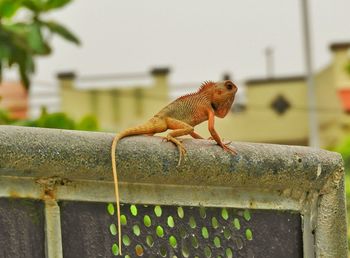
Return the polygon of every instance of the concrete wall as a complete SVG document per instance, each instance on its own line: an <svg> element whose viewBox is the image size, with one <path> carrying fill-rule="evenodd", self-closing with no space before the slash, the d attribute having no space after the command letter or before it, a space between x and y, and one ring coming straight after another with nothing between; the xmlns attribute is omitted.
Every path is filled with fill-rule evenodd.
<svg viewBox="0 0 350 258"><path fill-rule="evenodd" d="M255 222L259 211L269 211L274 214L292 213L300 218L297 228L301 234L302 248L300 257L316 258L347 258L346 223L343 162L339 154L318 149L296 146L244 143L233 144L238 154L234 156L226 152L211 141L187 139L183 142L187 152L186 157L180 165L176 166L178 159L178 149L171 143L162 141L160 137L135 136L123 139L119 142L117 152L117 163L121 202L127 206L133 204L141 208L146 204L174 207L159 220L164 227L164 234L169 235L171 228L166 226L167 216L179 218L177 206L191 206L195 209L206 207L220 208L215 215L226 228L232 228L232 220L225 219L222 210L229 210L233 208L249 210L253 216L246 219ZM48 258L62 258L67 249L65 226L71 217L75 217L77 223L71 224L69 230L80 235L73 240L78 242L73 248L76 257L100 246L100 242L111 239L110 245L102 246L98 253L107 256L111 254L111 246L117 235L111 236L109 226L116 219L110 216L102 223L94 223L102 220L100 210L107 214L107 204L115 201L110 155L111 142L114 134L6 126L0 126L0 197L13 203L12 210L19 200L38 200L41 204L41 215L45 217L33 226L40 227L41 236L35 245L31 245L28 231L22 227L11 231L13 235L3 234L2 239L10 239L14 242L22 240L20 249L11 245L12 257L20 257L25 249L27 257L38 257L30 250L42 248ZM78 208L71 210L71 216L62 202L74 206L74 202L83 202L86 206L90 206L91 216L84 212L80 217L75 215L82 210ZM252 245L260 232L271 230L276 222L273 220L268 223L262 219L263 224L253 231ZM206 222L211 235L219 236L224 244L224 230L213 233L211 220L208 213L198 219ZM273 251L275 247L263 242L251 255L239 255L243 257L256 257L268 250ZM17 217L11 216L3 211L0 215L0 224L7 225L21 225L16 223ZM122 232L130 236L132 245L136 242L133 230L132 218L128 217L127 227L123 227ZM154 242L171 250L169 239L165 238L154 238ZM226 248L235 245L232 241L221 248L213 247L213 253L223 256ZM141 228L148 234L156 232L153 219L151 228ZM179 250L189 241L185 237L177 242ZM205 246L213 244L204 238L199 241ZM177 234L188 221L176 226ZM6 242L0 242L1 250L6 252ZM147 247L144 238L138 242ZM200 239L201 227L195 235ZM131 216L130 208L123 213ZM287 229L291 221L285 221ZM233 252L241 252L242 246ZM284 235L292 234L287 230ZM95 238L88 238L91 233ZM159 248L151 248L157 252Z"/></svg>

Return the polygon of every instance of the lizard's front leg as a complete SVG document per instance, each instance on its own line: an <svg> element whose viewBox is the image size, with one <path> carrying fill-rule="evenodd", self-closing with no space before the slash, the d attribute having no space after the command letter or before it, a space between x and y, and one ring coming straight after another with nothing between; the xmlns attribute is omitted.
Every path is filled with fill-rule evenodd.
<svg viewBox="0 0 350 258"><path fill-rule="evenodd" d="M226 151L232 153L230 154L236 155L237 153L235 149L223 143L221 139L216 131L214 127L214 112L210 111L208 111L208 129L212 137L217 143L219 145Z"/></svg>
<svg viewBox="0 0 350 258"><path fill-rule="evenodd" d="M173 142L177 147L179 151L179 156L178 167L181 163L182 159L186 152L186 150L181 142L177 139L175 137L183 136L184 135L190 134L194 131L193 127L179 120L171 118L167 118L166 120L168 128L173 130L166 137L167 140Z"/></svg>

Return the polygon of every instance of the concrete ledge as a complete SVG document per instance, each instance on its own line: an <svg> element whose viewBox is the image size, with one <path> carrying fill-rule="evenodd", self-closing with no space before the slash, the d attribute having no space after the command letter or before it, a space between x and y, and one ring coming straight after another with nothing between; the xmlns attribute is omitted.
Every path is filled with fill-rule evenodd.
<svg viewBox="0 0 350 258"><path fill-rule="evenodd" d="M179 204L181 200L193 200L191 205L204 203L211 200L220 205L240 204L241 208L262 208L286 210L292 207L302 215L303 222L304 257L347 257L346 222L343 163L340 154L306 147L245 143L233 143L239 155L233 156L225 152L212 141L185 139L184 143L187 150L187 156L181 166L177 167L178 155L177 148L171 143L165 142L159 137L136 136L122 139L118 145L117 154L118 173L121 184L121 196L123 201L132 200L136 201L147 195L157 203L172 204ZM0 126L0 192L3 197L41 198L45 200L65 199L77 197L91 201L99 201L114 200L111 169L110 150L113 134L8 126ZM73 182L66 185L65 180Z"/></svg>
<svg viewBox="0 0 350 258"><path fill-rule="evenodd" d="M225 152L211 141L201 140L185 139L184 143L187 149L187 156L181 166L177 167L178 153L174 145L163 141L158 137L136 136L122 139L118 145L117 154L118 173L121 182L134 183L168 184L187 185L202 185L240 187L255 187L281 189L289 188L306 189L321 189L334 171L343 172L343 165L341 157L338 153L304 147L247 143L233 143L238 152L238 156L233 156ZM114 134L62 130L8 126L0 126L0 175L12 175L38 177L60 176L71 179L84 179L112 181L110 154L110 146Z"/></svg>

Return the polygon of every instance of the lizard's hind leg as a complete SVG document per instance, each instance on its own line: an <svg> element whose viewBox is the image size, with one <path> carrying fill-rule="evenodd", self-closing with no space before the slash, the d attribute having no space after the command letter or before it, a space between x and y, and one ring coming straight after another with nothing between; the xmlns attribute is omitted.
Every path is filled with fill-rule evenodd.
<svg viewBox="0 0 350 258"><path fill-rule="evenodd" d="M172 142L177 146L179 153L179 158L177 166L179 166L181 163L183 157L186 153L186 150L182 143L177 139L174 137L184 136L182 135L187 135L193 132L193 127L179 120L178 120L171 118L167 118L166 120L168 128L173 130L166 137L167 140Z"/></svg>

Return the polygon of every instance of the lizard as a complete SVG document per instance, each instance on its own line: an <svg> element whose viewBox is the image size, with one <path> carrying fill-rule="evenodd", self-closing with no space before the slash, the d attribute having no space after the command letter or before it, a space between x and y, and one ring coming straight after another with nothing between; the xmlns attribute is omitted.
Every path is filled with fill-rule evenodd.
<svg viewBox="0 0 350 258"><path fill-rule="evenodd" d="M177 166L179 166L186 152L185 148L180 140L175 137L189 135L196 139L204 139L199 134L194 131L194 126L208 120L208 129L211 135L210 139L215 140L218 145L226 151L235 155L236 153L235 149L223 143L219 135L214 128L214 117L224 118L228 113L233 103L238 88L233 82L228 80L217 82L205 81L198 90L197 92L190 93L178 98L166 106L145 123L125 130L116 135L113 139L111 150L112 168L115 190L115 194L117 210L118 224L118 235L119 253L121 256L121 235L120 212L118 181L116 165L116 149L118 141L125 137L133 135L152 135L170 130L172 130L163 138L167 141L174 143L178 149L179 157Z"/></svg>

